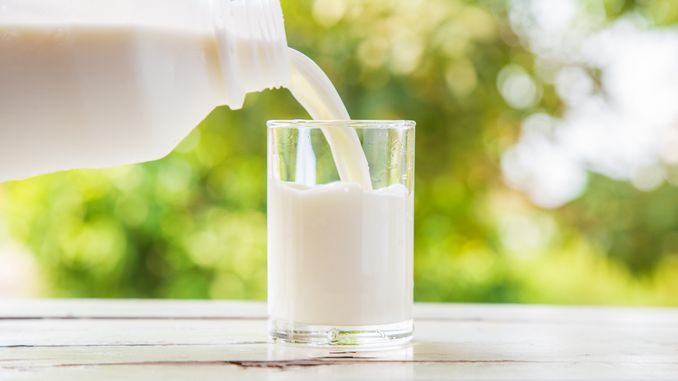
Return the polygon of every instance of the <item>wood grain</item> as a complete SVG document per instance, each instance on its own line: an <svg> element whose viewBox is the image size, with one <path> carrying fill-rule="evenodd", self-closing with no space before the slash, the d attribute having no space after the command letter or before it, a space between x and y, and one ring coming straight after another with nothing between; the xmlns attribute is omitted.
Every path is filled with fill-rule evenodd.
<svg viewBox="0 0 678 381"><path fill-rule="evenodd" d="M270 344L266 335L265 304L252 302L74 300L0 301L0 380L52 379L57 380L141 379L184 380L193 376L203 380L250 379L254 380L357 379L373 380L488 379L637 379L678 380L678 309L646 309L496 305L460 305L418 304L415 309L416 326L415 341L406 347L380 351L328 350Z"/></svg>

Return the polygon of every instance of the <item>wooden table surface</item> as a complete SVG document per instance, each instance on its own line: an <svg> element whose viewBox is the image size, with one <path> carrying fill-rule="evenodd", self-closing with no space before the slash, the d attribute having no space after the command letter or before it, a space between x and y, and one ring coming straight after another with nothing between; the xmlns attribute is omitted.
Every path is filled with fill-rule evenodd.
<svg viewBox="0 0 678 381"><path fill-rule="evenodd" d="M416 337L411 345L392 350L363 352L303 348L273 344L267 338L265 304L249 302L168 301L46 300L42 301L0 301L0 380L194 380L363 380L511 379L539 379L678 380L678 309L633 309L500 305L416 304Z"/></svg>

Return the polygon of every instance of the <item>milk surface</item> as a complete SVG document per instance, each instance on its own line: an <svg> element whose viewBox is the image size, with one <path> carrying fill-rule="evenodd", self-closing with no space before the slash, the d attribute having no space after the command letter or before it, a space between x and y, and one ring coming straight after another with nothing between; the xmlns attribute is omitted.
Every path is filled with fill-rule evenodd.
<svg viewBox="0 0 678 381"><path fill-rule="evenodd" d="M269 314L272 318L295 323L337 326L386 324L406 321L412 318L413 262L413 197L404 186L399 184L374 191L364 191L359 184L341 182L310 187L269 179L268 196Z"/></svg>

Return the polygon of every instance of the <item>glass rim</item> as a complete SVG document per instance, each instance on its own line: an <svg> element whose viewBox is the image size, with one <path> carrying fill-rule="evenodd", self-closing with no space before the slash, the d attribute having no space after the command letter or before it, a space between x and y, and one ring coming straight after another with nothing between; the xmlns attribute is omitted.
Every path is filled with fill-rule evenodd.
<svg viewBox="0 0 678 381"><path fill-rule="evenodd" d="M314 120L295 119L291 120L270 120L266 122L269 129L287 128L306 129L316 129L326 127L338 127L336 126L349 127L355 129L377 129L400 130L407 130L415 128L417 122L410 120Z"/></svg>

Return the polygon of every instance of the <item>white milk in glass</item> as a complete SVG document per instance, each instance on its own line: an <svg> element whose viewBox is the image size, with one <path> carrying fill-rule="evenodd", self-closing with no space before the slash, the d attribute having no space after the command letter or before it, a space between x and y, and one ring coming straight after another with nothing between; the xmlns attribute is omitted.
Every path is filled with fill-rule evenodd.
<svg viewBox="0 0 678 381"><path fill-rule="evenodd" d="M269 274L269 313L273 319L308 325L343 326L359 326L388 324L406 321L412 318L412 257L413 195L400 183L374 191L365 191L358 184L339 182L311 187L273 181L269 186L268 206Z"/></svg>
<svg viewBox="0 0 678 381"><path fill-rule="evenodd" d="M295 182L284 182L269 176L268 197L268 302L273 328L285 326L292 331L311 326L338 327L364 327L402 323L412 320L413 263L413 195L404 185L396 184L376 190L372 188L368 164L356 131L338 123L321 129L329 145L341 181L328 184L315 184L314 180L300 179L299 171ZM349 116L338 94L323 72L309 59L297 52L292 52L292 77L289 87L295 97L315 119L348 120ZM303 146L303 134L308 132L300 128L296 163L312 160L298 155L313 152Z"/></svg>

